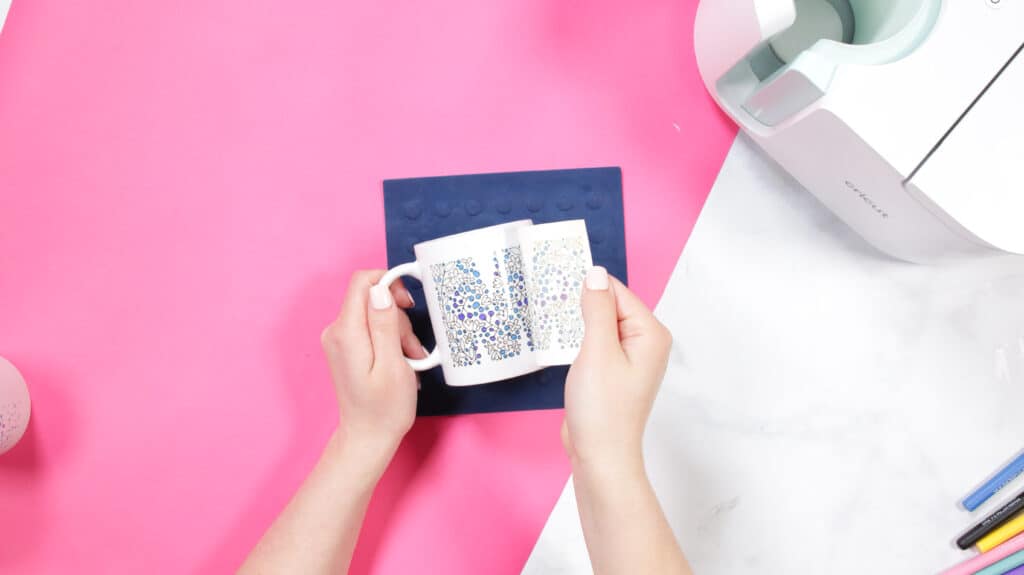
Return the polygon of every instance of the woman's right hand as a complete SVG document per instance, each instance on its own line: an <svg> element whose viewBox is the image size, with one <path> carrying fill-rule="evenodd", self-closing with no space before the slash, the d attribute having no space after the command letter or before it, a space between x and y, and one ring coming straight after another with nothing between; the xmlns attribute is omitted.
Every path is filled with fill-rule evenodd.
<svg viewBox="0 0 1024 575"><path fill-rule="evenodd" d="M642 438L651 409L664 375L672 340L670 333L634 293L600 267L594 267L587 273L582 299L585 334L580 354L569 371L565 392L566 415L562 431L563 442L576 470L580 467L642 468Z"/></svg>
<svg viewBox="0 0 1024 575"><path fill-rule="evenodd" d="M650 412L665 372L672 339L670 333L632 292L601 268L593 268L588 272L582 297L585 330L582 348L569 373L566 384L566 415L563 427L563 440L572 461L574 489L584 534L594 573L611 575L638 573L657 575L688 575L692 573L667 521L644 469L642 439Z"/></svg>

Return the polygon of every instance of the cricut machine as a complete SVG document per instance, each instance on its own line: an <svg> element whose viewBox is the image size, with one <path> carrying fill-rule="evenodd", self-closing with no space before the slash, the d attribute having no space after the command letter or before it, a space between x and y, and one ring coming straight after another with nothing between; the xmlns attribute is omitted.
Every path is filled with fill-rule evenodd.
<svg viewBox="0 0 1024 575"><path fill-rule="evenodd" d="M10 6L11 0L0 0L0 31L2 31L5 20Z"/></svg>
<svg viewBox="0 0 1024 575"><path fill-rule="evenodd" d="M713 98L763 149L851 227L879 249L901 259L924 262L998 252L1024 253L1024 0L704 0L699 4L695 28L695 46L700 72Z"/></svg>

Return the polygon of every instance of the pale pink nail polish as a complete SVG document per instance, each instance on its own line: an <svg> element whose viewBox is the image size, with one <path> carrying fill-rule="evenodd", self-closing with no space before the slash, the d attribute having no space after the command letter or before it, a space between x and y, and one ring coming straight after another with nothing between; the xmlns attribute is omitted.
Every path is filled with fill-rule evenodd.
<svg viewBox="0 0 1024 575"><path fill-rule="evenodd" d="M609 289L609 280L607 271L604 267L598 266L594 266L586 272L585 284L588 290L603 291Z"/></svg>
<svg viewBox="0 0 1024 575"><path fill-rule="evenodd" d="M370 302L372 307L377 310L385 310L391 307L393 303L393 300L389 288L380 284L370 287Z"/></svg>

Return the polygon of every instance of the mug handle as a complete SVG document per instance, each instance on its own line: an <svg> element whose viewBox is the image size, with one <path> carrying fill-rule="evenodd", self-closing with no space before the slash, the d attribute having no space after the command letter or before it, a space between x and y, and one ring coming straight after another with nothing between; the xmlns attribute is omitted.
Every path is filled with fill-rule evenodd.
<svg viewBox="0 0 1024 575"><path fill-rule="evenodd" d="M405 276L410 276L422 282L420 266L418 262L415 261L397 266L386 272L379 281L377 285L382 285L389 288L392 283L400 277ZM405 357L407 362L414 371L425 371L434 368L441 364L440 353L436 345L434 349L430 351L427 357L422 359L414 359Z"/></svg>

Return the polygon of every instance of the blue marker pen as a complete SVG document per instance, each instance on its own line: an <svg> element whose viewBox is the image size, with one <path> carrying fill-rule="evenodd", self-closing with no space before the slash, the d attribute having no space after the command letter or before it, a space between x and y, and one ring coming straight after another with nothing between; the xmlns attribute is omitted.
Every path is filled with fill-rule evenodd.
<svg viewBox="0 0 1024 575"><path fill-rule="evenodd" d="M1024 451L1008 464L1000 470L977 489L971 493L962 501L962 505L969 511L974 511L994 495L1019 476L1024 472Z"/></svg>

